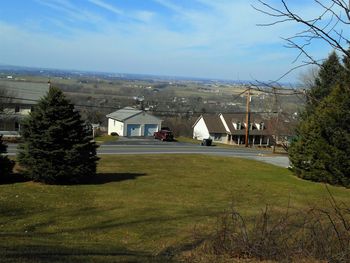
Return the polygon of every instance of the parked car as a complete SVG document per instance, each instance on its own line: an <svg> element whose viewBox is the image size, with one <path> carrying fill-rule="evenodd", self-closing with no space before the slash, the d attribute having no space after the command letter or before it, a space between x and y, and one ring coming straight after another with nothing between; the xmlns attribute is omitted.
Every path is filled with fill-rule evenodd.
<svg viewBox="0 0 350 263"><path fill-rule="evenodd" d="M174 137L172 132L169 128L165 127L160 130L154 133L154 138L157 139L164 141L173 141L174 139Z"/></svg>
<svg viewBox="0 0 350 263"><path fill-rule="evenodd" d="M212 144L212 139L208 138L209 139L203 139L201 143L202 146L211 146Z"/></svg>

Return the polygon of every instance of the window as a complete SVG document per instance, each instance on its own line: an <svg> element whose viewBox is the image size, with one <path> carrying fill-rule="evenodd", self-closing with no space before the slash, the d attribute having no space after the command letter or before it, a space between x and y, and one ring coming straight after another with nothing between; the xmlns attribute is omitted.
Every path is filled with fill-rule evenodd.
<svg viewBox="0 0 350 263"><path fill-rule="evenodd" d="M214 140L221 140L222 135L219 133L215 133L214 136Z"/></svg>
<svg viewBox="0 0 350 263"><path fill-rule="evenodd" d="M18 105L15 106L15 111L16 113L20 112L20 106Z"/></svg>

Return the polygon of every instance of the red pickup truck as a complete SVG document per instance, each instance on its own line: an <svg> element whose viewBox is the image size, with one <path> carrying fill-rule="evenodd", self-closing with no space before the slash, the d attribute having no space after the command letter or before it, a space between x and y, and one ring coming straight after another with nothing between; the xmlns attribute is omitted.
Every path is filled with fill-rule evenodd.
<svg viewBox="0 0 350 263"><path fill-rule="evenodd" d="M154 138L157 139L164 141L173 141L174 139L173 133L171 132L169 128L162 128L162 129L154 133Z"/></svg>

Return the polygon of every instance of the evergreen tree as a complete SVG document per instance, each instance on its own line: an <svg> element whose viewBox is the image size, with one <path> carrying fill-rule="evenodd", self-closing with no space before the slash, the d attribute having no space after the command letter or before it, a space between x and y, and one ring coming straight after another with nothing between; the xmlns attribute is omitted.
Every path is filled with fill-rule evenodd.
<svg viewBox="0 0 350 263"><path fill-rule="evenodd" d="M332 90L335 85L341 83L344 69L340 62L338 55L334 52L332 52L327 59L323 63L320 68L317 78L316 77L314 85L307 93L307 100L306 109L304 113L303 118L307 118L311 114L312 114L315 109L322 99L326 97L330 94Z"/></svg>
<svg viewBox="0 0 350 263"><path fill-rule="evenodd" d="M2 135L0 135L0 181L5 181L12 172L12 170L14 166L14 161L10 160L5 154L7 153L7 145L4 144L2 139Z"/></svg>
<svg viewBox="0 0 350 263"><path fill-rule="evenodd" d="M332 53L319 71L319 75L315 81L315 85L308 93L309 97L304 114L303 114L297 130L297 138L291 145L289 149L289 156L293 167L297 175L305 179L342 185L350 187L350 164L349 160L350 148L350 81L350 65L348 57L344 57L342 66L336 54Z"/></svg>
<svg viewBox="0 0 350 263"><path fill-rule="evenodd" d="M96 150L97 146L92 141L91 132L81 119L80 114L74 109L74 105L70 103L59 89L51 87L48 93L36 106L22 125L21 134L24 142L19 147L18 158L20 165L24 167L27 174L33 180L51 184L58 183L78 183L95 175L97 161Z"/></svg>
<svg viewBox="0 0 350 263"><path fill-rule="evenodd" d="M343 72L342 81L344 83L345 87L350 88L350 49L348 49L349 54L348 56L344 56L343 61L344 68Z"/></svg>
<svg viewBox="0 0 350 263"><path fill-rule="evenodd" d="M299 128L299 139L292 144L289 152L291 162L298 176L305 179L350 187L350 94L350 90L344 85L337 85L330 95L325 98L315 110L314 114L309 117L307 121L302 121Z"/></svg>

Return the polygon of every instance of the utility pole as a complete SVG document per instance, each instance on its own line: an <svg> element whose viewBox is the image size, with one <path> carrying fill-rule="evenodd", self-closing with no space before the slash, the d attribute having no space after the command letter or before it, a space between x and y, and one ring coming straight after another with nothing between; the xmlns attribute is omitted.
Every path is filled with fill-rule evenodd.
<svg viewBox="0 0 350 263"><path fill-rule="evenodd" d="M278 98L276 93L276 89L277 88L273 87L274 101L274 113L276 113L276 117L274 125L273 138L274 136L273 147L273 151L271 152L275 153L276 151L276 146L278 138L278 133L279 115Z"/></svg>
<svg viewBox="0 0 350 263"><path fill-rule="evenodd" d="M248 147L249 145L248 141L249 139L250 120L250 88L249 86L247 93L246 110L246 124L245 141L245 147Z"/></svg>

